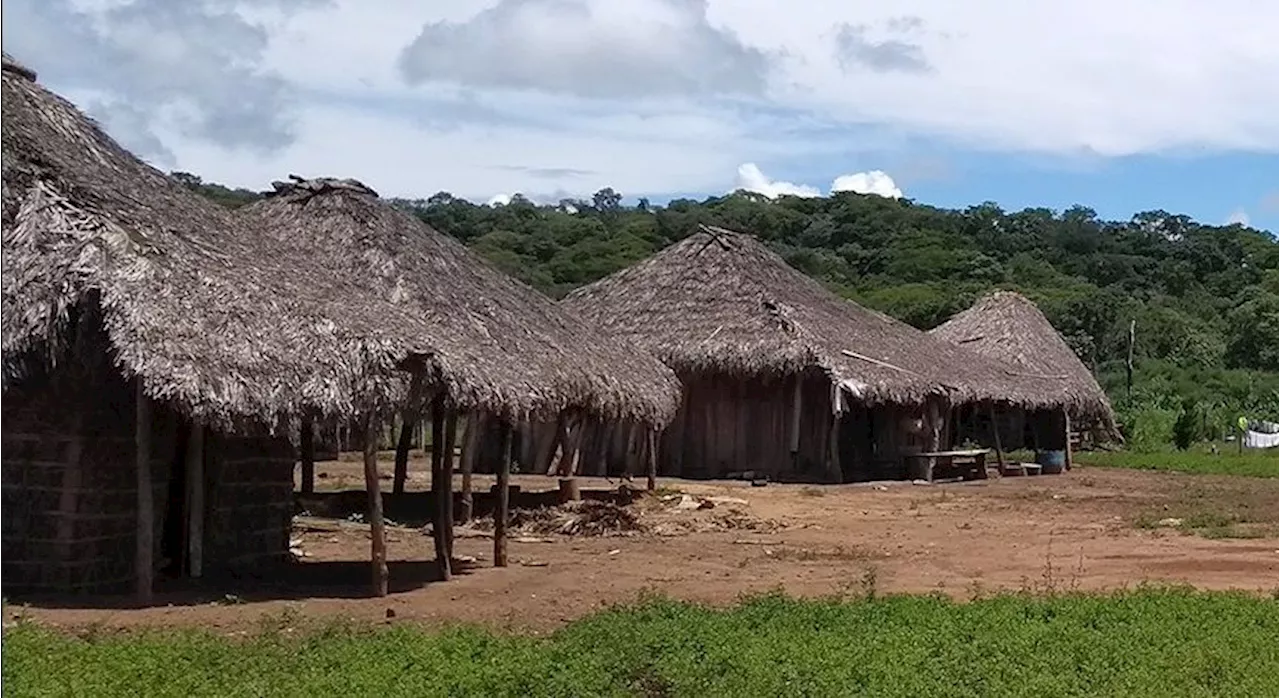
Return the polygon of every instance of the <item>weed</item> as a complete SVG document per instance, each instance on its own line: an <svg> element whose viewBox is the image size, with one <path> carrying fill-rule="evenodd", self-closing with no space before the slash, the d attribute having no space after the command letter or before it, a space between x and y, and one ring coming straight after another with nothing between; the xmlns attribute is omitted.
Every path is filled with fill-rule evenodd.
<svg viewBox="0 0 1280 698"><path fill-rule="evenodd" d="M1217 454L1193 451L1175 452L1141 453L1127 451L1111 452L1081 452L1075 455L1075 462L1087 466L1155 470L1191 473L1233 475L1270 478L1276 478L1278 474L1277 456L1274 450L1251 450L1242 454L1227 452Z"/></svg>
<svg viewBox="0 0 1280 698"><path fill-rule="evenodd" d="M879 596L873 568L867 568L861 598L797 600L777 592L746 598L730 609L717 609L655 596L588 616L544 638L462 626L434 633L407 625L307 629L286 640L269 634L235 640L200 630L137 631L97 635L85 640L29 623L6 629L2 670L6 696L247 696L308 695L455 696L536 696L981 695L1255 696L1273 694L1278 663L1273 643L1278 631L1274 596L1151 587L1105 594L995 595L960 604L940 596Z"/></svg>

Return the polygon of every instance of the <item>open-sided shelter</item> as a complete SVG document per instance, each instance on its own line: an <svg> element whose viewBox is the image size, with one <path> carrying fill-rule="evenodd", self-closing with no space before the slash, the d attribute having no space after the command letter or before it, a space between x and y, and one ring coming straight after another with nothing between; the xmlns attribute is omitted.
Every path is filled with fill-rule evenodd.
<svg viewBox="0 0 1280 698"><path fill-rule="evenodd" d="M41 86L33 72L6 55L3 60L3 576L5 593L136 591L146 598L158 567L193 577L287 558L295 452L278 425L299 414L370 414L405 402L410 383L403 371L420 354L406 338L416 323L345 275L329 272L295 248L243 234L226 212L125 151L71 104Z"/></svg>
<svg viewBox="0 0 1280 698"><path fill-rule="evenodd" d="M794 268L752 236L704 225L700 231L637 264L569 294L562 303L611 334L656 354L680 375L685 389L681 411L661 439L658 470L663 474L704 478L746 473L780 479L843 481L900 476L906 472L909 454L932 451L948 444L947 413L957 403L998 400L1016 405L1033 397L1021 384L982 359L898 321L845 300ZM604 448L606 462L622 446L615 443Z"/></svg>
<svg viewBox="0 0 1280 698"><path fill-rule="evenodd" d="M461 413L466 415L466 433L463 437L461 516L464 520L472 514L471 473L476 462L489 463L498 471L499 518L505 517L508 465L517 425L532 419L553 420L562 413L588 414L602 420L626 420L655 430L668 422L679 404L680 384L674 373L654 357L595 330L530 287L502 273L458 241L436 231L409 212L382 200L371 188L350 179L292 179L275 183L272 195L239 211L240 221L263 234L304 245L326 265L365 280L365 285L420 321L416 341L428 351L427 391L435 395L432 411L432 479L439 530L452 519L452 428ZM422 415L410 408L403 414L393 488L399 492L404 487L412 428ZM495 534L495 564L506 564L501 527ZM437 558L447 560L448 543L437 539Z"/></svg>
<svg viewBox="0 0 1280 698"><path fill-rule="evenodd" d="M932 335L996 362L1012 375L1027 379L1043 395L1038 408L1028 411L1004 409L995 414L1003 442L1007 448L1033 447L1070 451L1063 435L1073 431L1087 432L1098 441L1119 440L1114 412L1106 395L1091 372L1032 301L1014 291L996 291L982 298L972 306L930 331ZM967 411L958 415L962 432L984 433L991 429L981 422L993 418L981 412Z"/></svg>

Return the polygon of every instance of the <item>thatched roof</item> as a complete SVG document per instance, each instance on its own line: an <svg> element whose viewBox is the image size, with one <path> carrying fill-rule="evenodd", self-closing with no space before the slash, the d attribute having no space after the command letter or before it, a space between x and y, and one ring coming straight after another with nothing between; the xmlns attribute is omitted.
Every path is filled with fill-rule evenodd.
<svg viewBox="0 0 1280 698"><path fill-rule="evenodd" d="M672 372L650 354L603 336L538 292L499 271L456 240L435 231L413 215L379 199L376 193L354 180L293 178L292 183L275 182L276 193L237 212L244 223L273 237L304 243L327 266L362 278L366 286L415 315L424 327L414 339L428 349L438 380L459 403L498 412L546 414L573 407L607 418L623 417L656 424L668 422L678 405L681 385Z"/></svg>
<svg viewBox="0 0 1280 698"><path fill-rule="evenodd" d="M40 86L30 72L5 55L3 61L3 346L5 388L51 361L66 360L69 324L87 310L101 318L115 363L126 377L140 376L150 396L209 419L259 418L267 423L305 408L343 414L402 401L407 380L396 367L415 353L402 328L414 319L387 315L396 310L344 276L321 269L294 248L256 240L238 230L228 213L130 155L70 103Z"/></svg>
<svg viewBox="0 0 1280 698"><path fill-rule="evenodd" d="M1074 416L1102 429L1109 436L1116 436L1114 412L1106 395L1094 377L1034 303L1016 292L998 291L984 297L972 306L930 331L932 335L999 362L1015 373L1038 381L1045 393L1066 405Z"/></svg>
<svg viewBox="0 0 1280 698"><path fill-rule="evenodd" d="M820 369L866 402L918 403L930 395L948 396L952 401L997 400L1026 405L1030 393L994 365L901 322L843 299L791 266L752 236L704 225L698 233L629 268L569 293L563 303L616 336L654 352L682 375L711 372L734 375L790 374L807 369Z"/></svg>

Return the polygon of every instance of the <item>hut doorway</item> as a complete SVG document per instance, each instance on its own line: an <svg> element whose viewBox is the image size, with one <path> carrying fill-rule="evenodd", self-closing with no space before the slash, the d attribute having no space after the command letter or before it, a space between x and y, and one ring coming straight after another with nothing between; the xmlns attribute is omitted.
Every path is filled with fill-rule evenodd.
<svg viewBox="0 0 1280 698"><path fill-rule="evenodd" d="M175 446L167 464L168 482L164 500L159 554L161 562L159 572L170 578L197 577L201 576L204 529L204 472L203 429L184 418L180 424L174 439Z"/></svg>

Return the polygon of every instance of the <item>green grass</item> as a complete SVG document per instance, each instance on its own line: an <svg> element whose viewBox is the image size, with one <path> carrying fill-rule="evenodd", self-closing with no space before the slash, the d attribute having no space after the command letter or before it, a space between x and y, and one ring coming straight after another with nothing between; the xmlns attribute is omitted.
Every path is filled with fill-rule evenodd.
<svg viewBox="0 0 1280 698"><path fill-rule="evenodd" d="M1080 465L1180 472L1203 474L1212 474L1275 478L1278 474L1278 458L1276 450L1247 450L1242 454L1228 449L1215 454L1199 449L1179 451L1144 453L1126 451L1112 452L1081 452L1074 454L1074 461Z"/></svg>
<svg viewBox="0 0 1280 698"><path fill-rule="evenodd" d="M1274 696L1277 667L1277 598L1177 589L1141 589L1108 595L998 596L963 604L932 596L800 601L770 594L722 611L657 598L585 618L545 638L494 633L468 627L433 633L403 625L379 629L339 625L287 633L300 619L282 616L252 638L233 640L198 631L172 631L75 637L23 623L4 632L3 678L6 696L707 696L1156 696Z"/></svg>

